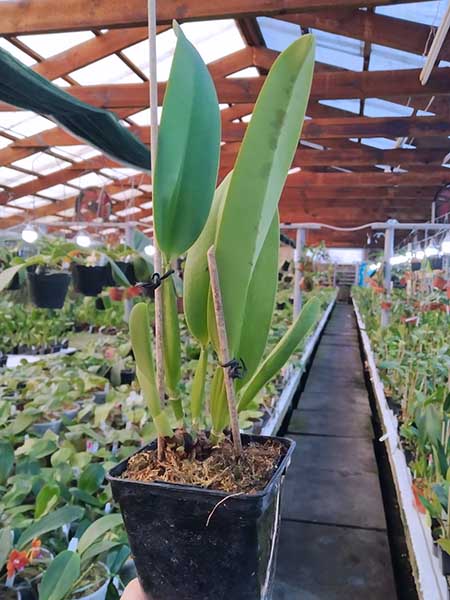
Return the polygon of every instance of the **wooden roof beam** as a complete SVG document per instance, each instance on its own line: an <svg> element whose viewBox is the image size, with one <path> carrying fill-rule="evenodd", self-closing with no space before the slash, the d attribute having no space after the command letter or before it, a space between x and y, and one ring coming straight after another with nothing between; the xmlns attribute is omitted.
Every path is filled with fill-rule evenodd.
<svg viewBox="0 0 450 600"><path fill-rule="evenodd" d="M32 33L43 33L90 29L110 29L120 27L141 27L147 24L147 4L142 0L98 0L94 3L90 0L65 0L63 11L59 0L29 0L25 3L12 0L2 3L2 20L0 26L0 34L13 36ZM157 5L157 22L161 25L170 25L174 18L180 21L190 21L214 19L241 18L262 15L273 16L290 13L309 12L313 10L339 8L337 7L359 8L362 0L280 0L276 2L272 0L165 0ZM407 2L412 0L364 0L364 6L373 6Z"/></svg>

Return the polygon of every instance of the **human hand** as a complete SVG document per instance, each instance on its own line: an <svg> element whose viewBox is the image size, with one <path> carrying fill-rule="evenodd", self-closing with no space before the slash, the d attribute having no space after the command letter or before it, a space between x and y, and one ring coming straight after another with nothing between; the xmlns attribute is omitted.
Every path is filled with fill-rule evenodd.
<svg viewBox="0 0 450 600"><path fill-rule="evenodd" d="M120 600L151 600L145 593L140 584L138 579L136 577L128 584L123 593Z"/></svg>

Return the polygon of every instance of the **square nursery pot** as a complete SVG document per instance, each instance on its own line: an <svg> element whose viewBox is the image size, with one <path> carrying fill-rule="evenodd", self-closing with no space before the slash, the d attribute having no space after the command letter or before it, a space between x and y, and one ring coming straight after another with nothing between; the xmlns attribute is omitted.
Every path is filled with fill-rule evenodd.
<svg viewBox="0 0 450 600"><path fill-rule="evenodd" d="M434 257L430 257L429 260L432 270L441 270L443 267L443 257L436 256Z"/></svg>
<svg viewBox="0 0 450 600"><path fill-rule="evenodd" d="M70 274L62 272L47 273L27 272L31 302L36 306L40 308L46 308L59 309L63 307L70 281Z"/></svg>
<svg viewBox="0 0 450 600"><path fill-rule="evenodd" d="M75 291L89 297L94 297L100 294L102 290L107 284L108 270L107 266L89 266L77 264L72 264L72 271L73 283Z"/></svg>
<svg viewBox="0 0 450 600"><path fill-rule="evenodd" d="M115 466L108 474L114 498L120 506L140 582L148 597L160 600L270 600L272 591L278 542L281 488L295 445L290 439L251 435L242 435L243 445L253 441L279 440L287 450L263 492L230 497L224 492L183 485L160 483L144 483L121 479L120 475L126 470L128 459ZM138 451L156 448L156 442ZM208 527L207 521L214 509Z"/></svg>

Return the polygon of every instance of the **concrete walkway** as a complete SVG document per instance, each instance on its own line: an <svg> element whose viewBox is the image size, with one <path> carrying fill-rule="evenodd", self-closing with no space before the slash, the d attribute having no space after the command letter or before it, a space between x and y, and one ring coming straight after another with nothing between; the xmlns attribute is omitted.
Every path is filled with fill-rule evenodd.
<svg viewBox="0 0 450 600"><path fill-rule="evenodd" d="M387 535L384 511L374 450L370 407L365 385L352 306L337 304L327 325L315 357L298 409L294 411L286 435L297 442L292 463L286 479L283 499L281 532L274 600L397 600Z"/></svg>

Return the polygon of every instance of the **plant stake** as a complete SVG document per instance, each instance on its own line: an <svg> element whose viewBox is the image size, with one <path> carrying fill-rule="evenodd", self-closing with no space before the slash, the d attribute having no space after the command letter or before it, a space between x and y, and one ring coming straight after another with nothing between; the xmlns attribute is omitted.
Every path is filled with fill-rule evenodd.
<svg viewBox="0 0 450 600"><path fill-rule="evenodd" d="M228 404L235 453L237 457L242 456L242 446L236 404L236 399L233 379L229 367L230 360L228 340L224 318L224 313L216 260L214 246L211 246L207 253L212 295L218 335L221 365L224 370L224 379Z"/></svg>
<svg viewBox="0 0 450 600"><path fill-rule="evenodd" d="M148 21L149 43L150 52L149 56L150 78L149 76L150 92L150 114L152 169L152 173L156 161L158 141L158 115L157 111L158 103L157 63L156 46L156 0L148 0ZM157 387L160 398L161 406L164 406L165 400L164 367L163 340L163 292L161 284L155 290L155 354L157 383ZM155 250L154 259L154 268L156 273L162 274L162 257L155 234L153 241ZM158 459L163 460L165 443L164 438L158 437Z"/></svg>

